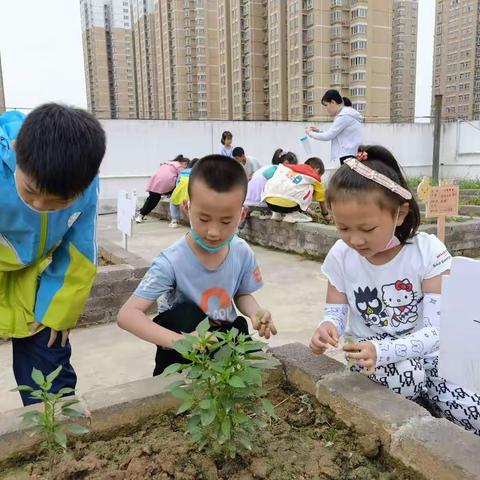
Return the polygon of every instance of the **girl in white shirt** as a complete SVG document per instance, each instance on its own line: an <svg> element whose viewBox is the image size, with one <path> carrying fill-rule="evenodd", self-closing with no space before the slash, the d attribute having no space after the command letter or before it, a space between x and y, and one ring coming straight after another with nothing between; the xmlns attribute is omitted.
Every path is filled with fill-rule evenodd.
<svg viewBox="0 0 480 480"><path fill-rule="evenodd" d="M342 348L354 364L352 369L367 375L373 380L410 399L422 396L439 408L447 418L480 436L480 396L437 376L441 298L441 276L449 273L451 257L445 246L436 236L417 232L420 222L419 208L410 191L396 160L388 150L380 146L360 147L358 155L347 160L333 175L328 186L327 197L340 237L327 255L322 270L329 280L323 320L313 334L310 347L317 354L323 353L329 345L338 347L339 336L345 335L353 339L353 343L347 344Z"/></svg>

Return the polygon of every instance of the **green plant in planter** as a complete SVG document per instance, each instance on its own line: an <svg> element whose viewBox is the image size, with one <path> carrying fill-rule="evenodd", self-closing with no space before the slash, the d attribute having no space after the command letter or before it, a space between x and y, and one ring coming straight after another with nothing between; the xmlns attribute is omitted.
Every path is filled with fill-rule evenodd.
<svg viewBox="0 0 480 480"><path fill-rule="evenodd" d="M197 447L217 456L233 458L242 451L251 449L251 438L259 428L264 427L269 419L276 417L273 405L265 398L268 392L262 385L262 372L279 364L277 360L265 352L267 346L265 342L255 341L234 328L226 332L208 332L209 322L207 318L196 327L199 336L185 335L184 339L173 343L173 347L189 363L169 365L161 376L186 371L186 379L175 382L169 386L172 395L184 401L176 413L188 412L187 430Z"/></svg>
<svg viewBox="0 0 480 480"><path fill-rule="evenodd" d="M67 449L67 441L66 430L76 435L89 432L85 427L77 424L69 424L63 425L58 419L61 415L70 419L81 417L81 413L71 407L80 401L70 397L63 398L75 391L71 388L62 388L56 393L51 393L52 385L62 370L62 366L60 366L45 377L41 371L34 368L32 372L32 378L39 388L35 389L30 386L22 385L12 390L29 392L32 399L40 400L43 404L43 411L30 411L22 414L24 426L33 428L32 435L39 435L43 437L43 441L41 445L46 451L48 455L49 467L50 473L52 474L56 456L59 451Z"/></svg>

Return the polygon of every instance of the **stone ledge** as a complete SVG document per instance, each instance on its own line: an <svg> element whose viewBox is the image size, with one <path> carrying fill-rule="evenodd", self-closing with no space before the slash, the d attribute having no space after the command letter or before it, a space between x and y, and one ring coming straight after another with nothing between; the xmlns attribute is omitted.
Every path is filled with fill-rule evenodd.
<svg viewBox="0 0 480 480"><path fill-rule="evenodd" d="M322 355L316 356L305 346L297 343L274 348L272 352L281 362L288 381L311 393L313 385L317 385L315 393L319 402L332 410L340 421L351 427L361 435L380 442L386 455L417 472L428 480L480 480L480 439L472 434L444 419L433 418L425 409L361 375L349 371L341 364L335 360Z"/></svg>
<svg viewBox="0 0 480 480"><path fill-rule="evenodd" d="M475 480L480 478L480 438L462 429L445 419L436 419L431 417L419 419L406 424L393 434L390 456L422 474L428 479L447 480Z"/></svg>

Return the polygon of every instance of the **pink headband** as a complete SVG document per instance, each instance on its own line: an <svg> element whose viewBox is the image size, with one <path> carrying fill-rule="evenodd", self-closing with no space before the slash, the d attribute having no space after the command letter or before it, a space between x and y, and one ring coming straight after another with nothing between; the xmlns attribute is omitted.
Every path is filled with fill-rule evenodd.
<svg viewBox="0 0 480 480"><path fill-rule="evenodd" d="M343 162L350 167L350 168L366 178L370 179L376 183L381 185L409 201L412 197L411 192L384 175L374 170L362 163L362 161L368 158L367 152L359 152L356 158L354 157L348 159Z"/></svg>

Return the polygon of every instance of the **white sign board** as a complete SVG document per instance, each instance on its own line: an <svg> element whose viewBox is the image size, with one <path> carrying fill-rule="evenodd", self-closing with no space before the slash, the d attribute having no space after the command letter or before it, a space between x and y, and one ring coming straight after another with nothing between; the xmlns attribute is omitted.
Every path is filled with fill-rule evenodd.
<svg viewBox="0 0 480 480"><path fill-rule="evenodd" d="M132 226L135 215L136 209L137 198L135 192L128 192L124 190L120 190L118 194L117 203L117 227L124 235L131 236L132 234Z"/></svg>
<svg viewBox="0 0 480 480"><path fill-rule="evenodd" d="M442 278L442 306L441 310L440 335L439 375L446 379L480 395L480 299L478 283L480 276L480 261L456 256L452 261L451 274Z"/></svg>

